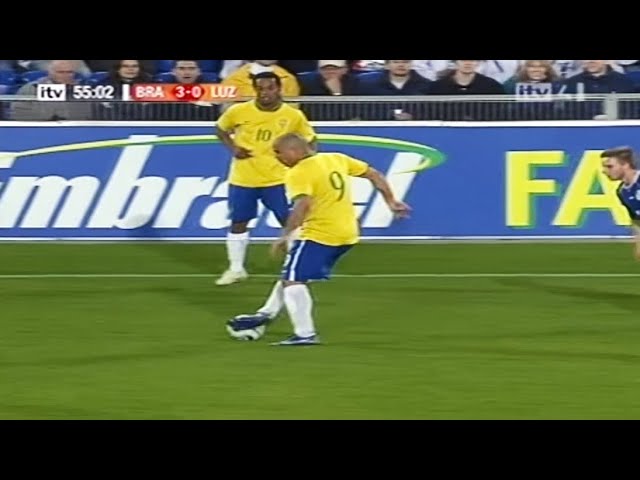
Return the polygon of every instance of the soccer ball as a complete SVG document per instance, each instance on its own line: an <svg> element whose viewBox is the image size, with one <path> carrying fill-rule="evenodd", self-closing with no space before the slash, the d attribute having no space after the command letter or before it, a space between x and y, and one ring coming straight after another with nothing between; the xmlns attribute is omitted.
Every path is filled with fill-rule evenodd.
<svg viewBox="0 0 640 480"><path fill-rule="evenodd" d="M258 318L254 315L240 315L227 322L226 329L229 335L236 340L249 341L255 341L260 339L264 334L266 330L266 326L263 318Z"/></svg>

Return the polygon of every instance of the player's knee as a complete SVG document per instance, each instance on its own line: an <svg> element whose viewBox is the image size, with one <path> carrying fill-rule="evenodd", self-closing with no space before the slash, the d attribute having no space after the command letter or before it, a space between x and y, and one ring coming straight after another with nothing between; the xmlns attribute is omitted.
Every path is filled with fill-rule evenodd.
<svg viewBox="0 0 640 480"><path fill-rule="evenodd" d="M248 222L244 221L246 222L238 222L232 223L230 229L231 233L236 234L240 234L244 233L248 231Z"/></svg>

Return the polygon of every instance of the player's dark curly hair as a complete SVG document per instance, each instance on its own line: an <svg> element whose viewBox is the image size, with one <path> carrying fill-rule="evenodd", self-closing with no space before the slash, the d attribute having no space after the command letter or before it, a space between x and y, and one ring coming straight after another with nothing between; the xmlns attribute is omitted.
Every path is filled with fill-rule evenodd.
<svg viewBox="0 0 640 480"><path fill-rule="evenodd" d="M282 81L281 79L276 73L272 72L262 72L252 76L252 82L254 87L258 86L257 85L257 81L261 79L273 79L279 88L280 87L282 86Z"/></svg>
<svg viewBox="0 0 640 480"><path fill-rule="evenodd" d="M632 147L626 146L621 146L612 148L606 150L601 153L601 158L614 158L623 164L628 164L630 167L635 169L637 164L635 152Z"/></svg>

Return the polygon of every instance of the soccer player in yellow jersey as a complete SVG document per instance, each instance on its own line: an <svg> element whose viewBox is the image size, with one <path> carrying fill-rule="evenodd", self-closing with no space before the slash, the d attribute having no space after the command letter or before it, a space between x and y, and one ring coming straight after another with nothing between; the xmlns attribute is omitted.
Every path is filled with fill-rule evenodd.
<svg viewBox="0 0 640 480"><path fill-rule="evenodd" d="M281 280L276 283L267 302L254 316L243 316L243 320L231 320L230 327L240 330L266 324L275 318L285 305L294 329L294 335L275 345L314 345L319 343L312 316L313 302L307 286L308 282L329 279L330 273L337 261L359 241L359 227L355 208L352 202L351 177L362 177L368 179L382 194L389 208L399 217L406 217L411 208L404 203L396 200L389 184L381 174L364 162L341 153L313 153L304 138L295 134L288 134L279 138L274 147L279 160L290 168L287 172L285 185L288 197L295 203L281 237L271 246L274 254L285 249L294 231L301 227L300 238L294 241L284 263Z"/></svg>
<svg viewBox="0 0 640 480"><path fill-rule="evenodd" d="M284 186L286 166L279 162L274 153L273 145L276 138L288 133L298 133L315 149L315 132L302 111L283 103L281 80L279 76L271 72L265 72L256 75L252 80L258 93L256 99L231 106L217 121L217 133L222 142L230 149L233 155L229 176L229 202L231 225L226 244L230 265L217 282L218 285L229 285L248 278L244 263L249 240L248 223L257 216L259 200L275 215L281 225L285 225L289 212L289 207Z"/></svg>

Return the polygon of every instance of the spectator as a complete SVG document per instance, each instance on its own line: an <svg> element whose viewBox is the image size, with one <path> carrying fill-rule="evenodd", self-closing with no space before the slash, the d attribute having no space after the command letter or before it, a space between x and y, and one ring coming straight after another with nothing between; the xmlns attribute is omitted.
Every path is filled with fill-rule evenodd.
<svg viewBox="0 0 640 480"><path fill-rule="evenodd" d="M615 71L612 67L606 60L584 60L582 66L584 67L582 72L569 78L566 82L567 88L565 93L578 94L621 93L633 93L634 89L631 80L623 74Z"/></svg>
<svg viewBox="0 0 640 480"><path fill-rule="evenodd" d="M281 79L283 95L285 97L292 97L299 96L300 92L300 87L296 78L293 74L276 64L278 60L256 60L242 66L225 77L222 83L225 85L232 85L237 87L239 97L248 98L254 98L256 94L252 81L253 76L259 73L268 71L276 73Z"/></svg>
<svg viewBox="0 0 640 480"><path fill-rule="evenodd" d="M102 84L116 86L121 91L122 84L148 83L152 81L151 75L143 69L140 60L114 60L109 69L109 76L100 82Z"/></svg>
<svg viewBox="0 0 640 480"><path fill-rule="evenodd" d="M90 105L86 102L75 102L71 101L61 102L18 101L13 103L13 119L20 121L49 121L72 120L86 120L90 118ZM77 83L75 78L77 62L72 60L53 60L48 62L48 76L23 85L18 91L17 95L31 96L35 97L38 83L42 83L71 85Z"/></svg>
<svg viewBox="0 0 640 480"><path fill-rule="evenodd" d="M561 105L554 102L554 96L560 92L562 84L550 60L526 60L519 68L517 74L505 82L503 86L506 93L510 95L516 95L518 101L510 105L510 113L516 118L508 118L512 120L554 120L560 112Z"/></svg>
<svg viewBox="0 0 640 480"><path fill-rule="evenodd" d="M495 80L477 72L479 61L475 60L456 60L456 66L454 70L445 74L442 78L433 83L430 93L436 95L464 96L469 95L497 95L504 94L504 90L501 84ZM451 121L484 121L499 120L503 116L505 104L501 102L497 105L497 109L489 109L486 100L481 103L461 100L457 101L437 103L433 105L429 117ZM490 116L489 112L495 113Z"/></svg>
<svg viewBox="0 0 640 480"><path fill-rule="evenodd" d="M318 60L317 65L317 70L300 78L301 96L327 96L356 95L358 82L357 77L349 71L346 60ZM324 104L310 102L302 105L302 109L310 120L321 121L331 121L352 120L359 117L358 110L361 105L354 103L333 103L328 106Z"/></svg>
<svg viewBox="0 0 640 480"><path fill-rule="evenodd" d="M139 60L114 60L109 69L109 76L98 83L104 85L111 85L115 87L117 98L122 98L122 86L126 84L131 85L138 83L150 83L152 80L151 75L144 71ZM117 102L109 103L106 102L95 105L93 117L97 120L143 120L148 119L154 114L153 109L150 104L140 103L129 103Z"/></svg>
<svg viewBox="0 0 640 480"><path fill-rule="evenodd" d="M205 83L203 79L201 70L197 60L176 60L172 73L176 83L185 84Z"/></svg>
<svg viewBox="0 0 640 480"><path fill-rule="evenodd" d="M158 103L154 105L154 120L177 121L185 120L198 121L212 121L216 118L218 107L213 105L201 103ZM174 78L174 82L178 84L191 85L201 83L206 83L203 78L200 68L196 60L176 60L172 73Z"/></svg>
<svg viewBox="0 0 640 480"><path fill-rule="evenodd" d="M476 71L479 65L479 61L475 60L456 60L456 66L454 70L433 83L431 93L438 95L484 95L503 94L504 90L501 84L495 80Z"/></svg>
<svg viewBox="0 0 640 480"><path fill-rule="evenodd" d="M20 69L27 71L50 71L49 66L55 60L18 60L17 63ZM82 60L68 60L73 63L73 67L75 72L80 74L84 76L88 76L92 73L86 63Z"/></svg>
<svg viewBox="0 0 640 480"><path fill-rule="evenodd" d="M366 79L363 78L360 84L358 93L364 95L391 96L402 96L425 95L429 93L431 81L426 79L412 69L412 60L385 60L385 70ZM367 104L367 112L365 116L366 120L412 120L420 117L425 118L425 104L417 102L398 102L386 103L377 105Z"/></svg>
<svg viewBox="0 0 640 480"><path fill-rule="evenodd" d="M560 89L560 79L550 60L526 60L518 69L516 75L506 81L503 86L505 93L512 95L531 95L530 90L517 91L517 85L522 84L529 85L533 84L546 83L552 84L553 93L557 93Z"/></svg>
<svg viewBox="0 0 640 480"><path fill-rule="evenodd" d="M550 60L556 72L561 79L567 79L582 72L582 60ZM620 61L607 61L613 70L624 73L624 68L617 63Z"/></svg>
<svg viewBox="0 0 640 480"><path fill-rule="evenodd" d="M492 78L500 83L504 83L508 79L513 77L516 73L521 61L517 60L482 60L477 62L476 72ZM448 71L453 71L456 67L455 61L445 60L414 60L414 68L423 76L431 80L436 80L447 75Z"/></svg>
<svg viewBox="0 0 640 480"><path fill-rule="evenodd" d="M631 79L625 75L615 71L607 60L582 60L583 72L573 76L567 80L565 93L576 95L578 102L568 102L572 119L592 119L605 114L603 100L586 100L582 95L617 93L634 93L635 88ZM630 101L621 105L620 118L636 118L630 109L635 107Z"/></svg>
<svg viewBox="0 0 640 480"><path fill-rule="evenodd" d="M121 60L84 60L89 69L93 72L104 72L113 70L113 66L123 61ZM156 66L154 60L136 60L138 63L141 70L142 71L150 75L154 75L156 72Z"/></svg>
<svg viewBox="0 0 640 480"><path fill-rule="evenodd" d="M319 60L317 63L317 75L309 75L300 81L301 95L306 96L321 96L338 95L356 95L358 82L357 78L348 71L346 60Z"/></svg>

